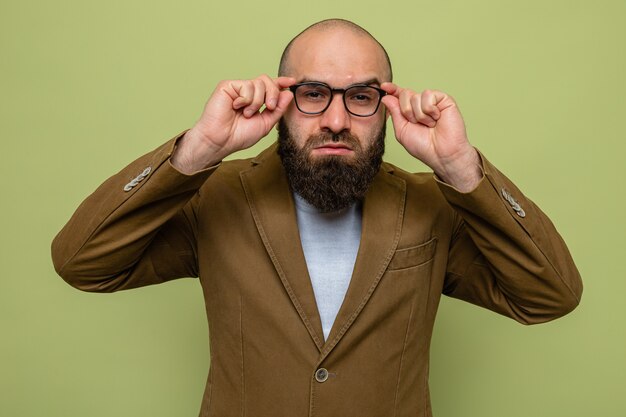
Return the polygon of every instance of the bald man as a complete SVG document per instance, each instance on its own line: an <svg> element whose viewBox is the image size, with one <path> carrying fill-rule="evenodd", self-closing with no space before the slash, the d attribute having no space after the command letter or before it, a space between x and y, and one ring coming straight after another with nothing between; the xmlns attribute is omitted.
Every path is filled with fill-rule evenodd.
<svg viewBox="0 0 626 417"><path fill-rule="evenodd" d="M418 92L392 84L392 68L385 49L365 30L352 22L335 19L315 23L294 38L284 50L277 79L264 75L254 79L220 81L197 123L189 130L142 157L106 181L80 207L52 244L56 271L73 286L86 291L108 292L150 285L182 277L199 277L206 303L210 340L211 366L200 416L431 416L428 382L429 343L441 293L465 300L527 324L546 322L568 313L579 303L583 283L567 249L548 217L468 142L463 119L453 98L438 90ZM411 174L382 161L386 121L391 116L396 138L410 155L428 165L435 174ZM279 140L255 158L222 162L228 156L257 142L277 126Z"/></svg>

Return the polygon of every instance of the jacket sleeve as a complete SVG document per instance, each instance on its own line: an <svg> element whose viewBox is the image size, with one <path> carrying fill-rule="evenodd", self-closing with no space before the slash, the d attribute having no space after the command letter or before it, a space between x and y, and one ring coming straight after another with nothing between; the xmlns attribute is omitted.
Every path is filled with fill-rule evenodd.
<svg viewBox="0 0 626 417"><path fill-rule="evenodd" d="M181 134L153 151L141 157L107 180L80 205L69 221L52 241L52 258L56 272L71 285L81 290L97 292L109 292L160 283L176 278L197 276L196 242L195 238L196 226L195 210L199 196L198 190L215 169L211 168L192 175L182 174L170 164L169 159Z"/></svg>
<svg viewBox="0 0 626 417"><path fill-rule="evenodd" d="M548 217L509 180L481 155L484 176L477 188L470 193L461 193L438 180L439 188L457 215L456 229L451 244L443 293L489 309L512 318L524 324L534 324L552 320L568 313L578 305L582 292L581 277L563 240Z"/></svg>

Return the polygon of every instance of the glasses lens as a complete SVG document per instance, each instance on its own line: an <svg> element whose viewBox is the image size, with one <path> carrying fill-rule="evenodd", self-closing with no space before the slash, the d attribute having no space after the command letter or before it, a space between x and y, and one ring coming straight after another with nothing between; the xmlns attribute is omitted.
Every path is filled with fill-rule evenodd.
<svg viewBox="0 0 626 417"><path fill-rule="evenodd" d="M329 87L319 84L310 83L312 84L304 84L297 87L295 94L296 103L300 111L307 113L319 113L324 111L332 97L332 92Z"/></svg>
<svg viewBox="0 0 626 417"><path fill-rule="evenodd" d="M345 104L348 110L355 115L364 116L372 115L377 110L381 97L380 92L375 88L367 86L353 86L355 87L348 88L345 93Z"/></svg>

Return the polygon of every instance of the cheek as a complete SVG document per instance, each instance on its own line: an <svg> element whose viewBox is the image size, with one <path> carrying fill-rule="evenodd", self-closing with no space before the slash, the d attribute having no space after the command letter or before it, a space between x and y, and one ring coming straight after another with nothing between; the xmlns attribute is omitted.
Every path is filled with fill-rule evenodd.
<svg viewBox="0 0 626 417"><path fill-rule="evenodd" d="M304 142L305 142L304 138L308 137L303 134L301 123L296 119L295 121L287 111L283 117L284 124L287 129L286 133L297 147L298 148L302 148Z"/></svg>
<svg viewBox="0 0 626 417"><path fill-rule="evenodd" d="M319 133L319 124L316 120L316 117L312 117L304 115L300 112L294 107L288 110L283 117L290 134L298 146L302 147L307 138L315 134Z"/></svg>
<svg viewBox="0 0 626 417"><path fill-rule="evenodd" d="M386 125L384 115L381 115L381 117L377 117L376 120L363 120L362 123L352 123L352 133L358 136L361 143L362 148L365 149L369 147L378 137L380 133L381 129L385 129Z"/></svg>
<svg viewBox="0 0 626 417"><path fill-rule="evenodd" d="M283 117L286 119L290 119L294 117L299 112L295 104L295 100L292 99L288 106L287 110L285 112Z"/></svg>

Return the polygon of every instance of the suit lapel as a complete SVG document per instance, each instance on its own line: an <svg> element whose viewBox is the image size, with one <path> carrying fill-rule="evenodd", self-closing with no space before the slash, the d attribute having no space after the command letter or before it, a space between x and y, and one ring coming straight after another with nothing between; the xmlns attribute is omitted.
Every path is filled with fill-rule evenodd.
<svg viewBox="0 0 626 417"><path fill-rule="evenodd" d="M285 289L318 349L321 350L324 343L321 322L301 245L293 199L280 159L276 153L275 144L262 153L255 161L256 165L250 169L241 173L241 179L252 215L261 238Z"/></svg>
<svg viewBox="0 0 626 417"><path fill-rule="evenodd" d="M403 219L405 202L406 186L405 182L382 169L375 178L363 202L362 236L350 284L342 305L335 320L328 339L322 351L320 361L324 359L334 347L338 343L367 303L379 282L389 263L397 247L399 241Z"/></svg>
<svg viewBox="0 0 626 417"><path fill-rule="evenodd" d="M401 232L406 194L406 183L383 169L377 174L363 202L362 236L350 284L327 341L324 343L320 317L301 245L293 199L275 144L262 153L255 161L255 166L241 173L241 179L252 215L261 238L288 295L315 344L321 352L320 361L324 359L337 344L366 305L385 271L397 247Z"/></svg>

